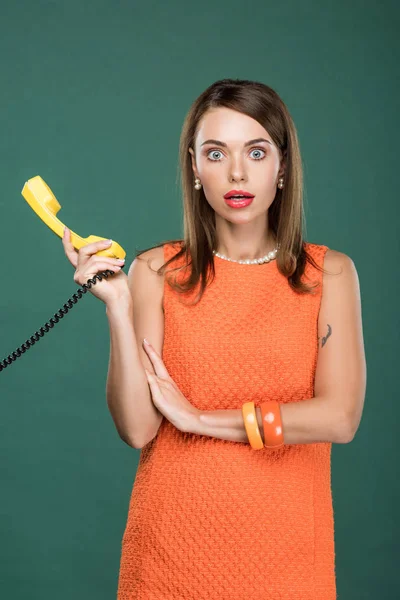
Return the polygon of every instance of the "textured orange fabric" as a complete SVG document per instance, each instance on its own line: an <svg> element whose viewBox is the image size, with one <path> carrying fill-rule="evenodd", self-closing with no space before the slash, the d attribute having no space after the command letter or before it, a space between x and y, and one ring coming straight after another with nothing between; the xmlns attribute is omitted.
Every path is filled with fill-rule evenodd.
<svg viewBox="0 0 400 600"><path fill-rule="evenodd" d="M157 436L142 449L130 500L126 527L123 535L117 600L336 600L333 506L331 490L331 443L293 444L274 450L253 450L249 444L178 431L167 419L163 419ZM318 354L317 323L322 291L322 273L307 262L304 282L321 281L316 295L297 295L278 271L276 260L260 265L244 265L215 257L216 277L197 306L185 306L165 282L164 289L165 333L163 360L170 374L188 400L201 410L240 409L244 401L254 401L256 406L268 399L284 403L313 398L315 369ZM306 249L321 266L327 246L305 242ZM165 260L175 254L178 245L164 244Z"/></svg>

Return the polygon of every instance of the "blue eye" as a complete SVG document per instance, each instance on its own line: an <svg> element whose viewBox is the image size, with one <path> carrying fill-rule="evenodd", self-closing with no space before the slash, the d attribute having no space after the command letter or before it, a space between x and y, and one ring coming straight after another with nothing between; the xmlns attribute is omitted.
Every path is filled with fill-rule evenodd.
<svg viewBox="0 0 400 600"><path fill-rule="evenodd" d="M213 150L209 150L207 153L207 159L213 162L220 162L220 160L218 159L211 158L208 156L210 153L217 154L222 154L220 150L215 149ZM251 153L255 152L259 152L261 151L265 156L266 152L263 148L254 148L251 152ZM252 159L258 161L266 157L264 156L261 157Z"/></svg>
<svg viewBox="0 0 400 600"><path fill-rule="evenodd" d="M251 151L252 152L260 152L260 149L265 155L265 150L262 149L262 148L258 148ZM263 157L259 158L254 160L263 160L261 159L265 157Z"/></svg>
<svg viewBox="0 0 400 600"><path fill-rule="evenodd" d="M207 154L207 159L212 161L216 162L215 159L209 158L208 154L212 152L213 154L218 153L216 154L220 153L220 154L222 153L218 150L210 150Z"/></svg>

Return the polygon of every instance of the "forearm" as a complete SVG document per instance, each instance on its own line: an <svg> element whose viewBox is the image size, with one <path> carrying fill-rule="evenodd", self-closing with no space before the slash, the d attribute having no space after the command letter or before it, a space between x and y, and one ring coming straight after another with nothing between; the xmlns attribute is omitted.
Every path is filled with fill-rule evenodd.
<svg viewBox="0 0 400 600"><path fill-rule="evenodd" d="M280 403L283 434L285 444L304 444L320 442L345 443L350 439L348 432L349 428L347 421L339 411L332 399L314 397L297 402ZM231 441L249 443L243 420L242 409L201 411L193 427L192 433L209 436ZM262 424L260 407L256 407L256 415L261 436L265 444Z"/></svg>
<svg viewBox="0 0 400 600"><path fill-rule="evenodd" d="M129 445L135 448L141 448L143 441L152 438L153 430L159 420L159 414L151 399L151 394L143 366L140 357L134 330L132 303L124 302L116 305L106 307L106 314L108 318L110 334L110 353L106 387L106 395L108 407L120 437Z"/></svg>

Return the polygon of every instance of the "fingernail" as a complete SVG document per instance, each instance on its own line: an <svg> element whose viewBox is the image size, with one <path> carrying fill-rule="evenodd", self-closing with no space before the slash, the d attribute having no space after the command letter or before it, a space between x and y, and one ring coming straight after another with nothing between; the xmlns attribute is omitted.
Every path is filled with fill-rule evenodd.
<svg viewBox="0 0 400 600"><path fill-rule="evenodd" d="M112 239L108 239L110 240L106 240L103 242L107 245L113 244L112 243Z"/></svg>
<svg viewBox="0 0 400 600"><path fill-rule="evenodd" d="M143 338L143 341L146 343L144 344L150 345L149 341L145 338Z"/></svg>

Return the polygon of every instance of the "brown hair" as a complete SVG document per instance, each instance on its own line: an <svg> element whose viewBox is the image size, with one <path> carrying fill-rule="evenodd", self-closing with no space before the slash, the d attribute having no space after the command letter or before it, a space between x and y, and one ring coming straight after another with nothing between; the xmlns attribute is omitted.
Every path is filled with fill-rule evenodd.
<svg viewBox="0 0 400 600"><path fill-rule="evenodd" d="M296 128L286 106L278 94L270 87L260 82L236 79L223 79L212 84L194 101L185 118L180 138L179 151L183 206L184 239L169 240L145 250L139 250L138 253L161 246L165 243L177 244L181 249L157 270L157 274L163 274L169 264L185 256L185 263L166 272L179 271L191 266L187 280L179 282L166 276L166 281L176 291L182 294L189 293L200 283L200 289L195 304L200 300L206 287L213 279L215 274L213 250L217 248L215 217L214 211L205 198L203 189L198 190L194 189L194 179L189 148L194 148L198 124L209 108L226 107L247 115L258 121L267 131L285 159L285 184L283 189L277 188L276 195L269 209L269 225L280 247L276 260L279 271L286 277L291 288L298 293L313 293L315 286L310 286L301 281L307 261L311 263L316 269L324 271L307 252L304 246L302 231L304 222L303 199L303 170Z"/></svg>

